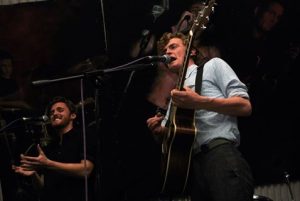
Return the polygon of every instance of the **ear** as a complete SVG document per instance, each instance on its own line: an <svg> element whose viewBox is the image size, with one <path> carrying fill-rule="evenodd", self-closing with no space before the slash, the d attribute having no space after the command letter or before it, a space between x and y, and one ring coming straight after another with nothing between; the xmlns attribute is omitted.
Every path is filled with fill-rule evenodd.
<svg viewBox="0 0 300 201"><path fill-rule="evenodd" d="M190 56L196 56L197 54L197 50L196 49L192 49L190 53Z"/></svg>
<svg viewBox="0 0 300 201"><path fill-rule="evenodd" d="M74 113L71 114L71 119L73 120L78 116Z"/></svg>

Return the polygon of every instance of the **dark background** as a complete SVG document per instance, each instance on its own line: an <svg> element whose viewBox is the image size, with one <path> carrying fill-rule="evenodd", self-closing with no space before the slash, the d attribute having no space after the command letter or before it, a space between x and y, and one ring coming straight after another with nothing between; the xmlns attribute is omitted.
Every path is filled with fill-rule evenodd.
<svg viewBox="0 0 300 201"><path fill-rule="evenodd" d="M9 51L14 57L14 76L23 90L23 99L31 105L33 109L20 111L10 110L2 111L3 115L10 121L26 115L41 115L47 102L54 96L61 95L69 97L77 104L80 100L80 80L65 81L43 86L32 86L32 81L65 77L80 74L84 71L115 67L134 60L129 55L130 48L135 39L139 38L143 29L147 29L155 31L168 27L177 21L181 12L185 9L189 1L169 0L169 8L154 21L152 10L153 5L162 5L161 1L139 0L126 1L122 0L99 1L93 0L54 0L39 3L30 3L5 6L0 6L0 48ZM127 91L125 91L130 72L120 72L98 75L97 80L99 84L95 84L95 77L89 77L84 84L84 97L94 97L96 91L100 95L96 96L96 107L92 104L86 104L87 123L93 128L94 112L99 109L100 118L98 126L99 146L98 182L99 196L105 200L124 200L148 194L156 190L159 173L159 166L160 148L156 143L147 129L145 123L146 119L154 114L156 107L147 101L146 97L156 73L156 69L143 69L135 72ZM276 107L268 111L268 115L256 116L240 120L242 136L241 149L252 167L257 184L284 182L284 172L288 171L295 180L299 178L299 168L296 164L299 152L299 133L295 116L299 108L296 99L297 79L296 74L288 78L293 80L281 90L277 91ZM10 132L16 133L13 138L9 137L11 147L7 149L5 141L1 139L1 170L3 176L2 187L7 198L17 190L19 179L9 169L11 157L9 151L16 155L23 152L34 141L40 137L37 131L29 132L28 125L20 125ZM236 29L235 24L243 24L243 20L247 20L254 2L250 1L227 0L218 3L212 20L225 31L227 29ZM299 32L295 30L299 25L299 0L288 0L286 14L281 25L281 30L278 34L278 40L292 39L299 42ZM255 118L262 119L258 124ZM104 6L104 11L101 7L102 2ZM40 129L38 124L35 129Z"/></svg>

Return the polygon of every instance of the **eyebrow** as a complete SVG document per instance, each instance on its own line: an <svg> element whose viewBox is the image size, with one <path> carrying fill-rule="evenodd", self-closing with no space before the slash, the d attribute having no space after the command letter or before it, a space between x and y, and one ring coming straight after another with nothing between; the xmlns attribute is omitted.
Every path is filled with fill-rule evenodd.
<svg viewBox="0 0 300 201"><path fill-rule="evenodd" d="M55 110L62 111L65 109L62 107L56 107L56 108L51 110L50 113L51 115Z"/></svg>
<svg viewBox="0 0 300 201"><path fill-rule="evenodd" d="M168 49L173 49L179 46L180 45L176 43L172 43L168 45L164 50L165 53L167 50Z"/></svg>

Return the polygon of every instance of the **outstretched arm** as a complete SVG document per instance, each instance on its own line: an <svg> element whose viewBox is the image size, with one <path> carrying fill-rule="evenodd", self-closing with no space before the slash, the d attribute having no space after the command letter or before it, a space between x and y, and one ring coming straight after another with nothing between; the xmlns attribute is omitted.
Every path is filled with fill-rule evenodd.
<svg viewBox="0 0 300 201"><path fill-rule="evenodd" d="M78 177L82 177L89 176L91 173L94 167L94 165L91 161L87 160L82 160L78 163L65 163L52 160L49 159L45 154L39 145L37 147L39 154L37 157L33 157L29 156L21 155L21 159L22 167L27 168L36 169L43 168L52 170L68 175Z"/></svg>

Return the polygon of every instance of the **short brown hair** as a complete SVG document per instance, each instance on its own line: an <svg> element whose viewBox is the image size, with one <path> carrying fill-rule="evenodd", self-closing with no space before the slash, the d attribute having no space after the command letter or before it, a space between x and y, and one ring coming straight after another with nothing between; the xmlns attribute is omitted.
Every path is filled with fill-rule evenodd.
<svg viewBox="0 0 300 201"><path fill-rule="evenodd" d="M158 55L160 55L164 54L164 51L165 47L172 38L178 38L182 39L182 40L185 46L186 45L187 45L188 40L187 36L180 32L171 33L169 32L165 32L162 36L157 43L157 49Z"/></svg>

